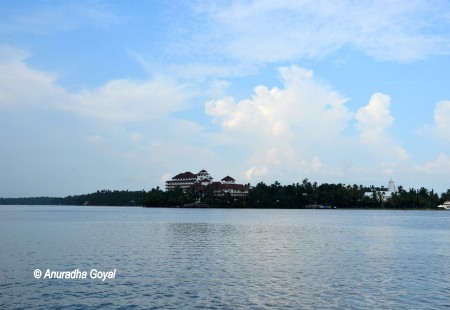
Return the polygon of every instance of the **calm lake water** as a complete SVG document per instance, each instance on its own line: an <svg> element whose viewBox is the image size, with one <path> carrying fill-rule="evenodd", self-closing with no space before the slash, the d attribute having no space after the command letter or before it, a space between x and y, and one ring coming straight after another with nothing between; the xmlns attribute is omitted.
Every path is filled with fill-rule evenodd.
<svg viewBox="0 0 450 310"><path fill-rule="evenodd" d="M154 209L107 207L25 206L0 206L0 308L71 308L220 309L447 309L450 305L450 212L409 211L333 210L290 210ZM51 271L86 271L87 279L57 279L43 278L47 269ZM93 270L110 271L116 269L115 278L104 280L91 278L89 273ZM43 272L41 278L35 279L34 272L37 268Z"/></svg>

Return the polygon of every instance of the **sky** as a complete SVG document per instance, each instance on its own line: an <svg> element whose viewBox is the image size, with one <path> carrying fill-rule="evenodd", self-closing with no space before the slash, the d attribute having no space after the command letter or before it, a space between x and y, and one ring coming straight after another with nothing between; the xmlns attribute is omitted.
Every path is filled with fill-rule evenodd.
<svg viewBox="0 0 450 310"><path fill-rule="evenodd" d="M390 178L406 189L425 187L441 193L450 188L450 2L445 0L352 0L166 1L162 0L110 1L47 1L4 0L0 12L0 197L64 196L90 193L99 190L149 190L158 186L164 189L164 182L181 172L207 170L217 181L230 174L239 183L279 182L284 185L299 183L306 178L312 182L386 186Z"/></svg>

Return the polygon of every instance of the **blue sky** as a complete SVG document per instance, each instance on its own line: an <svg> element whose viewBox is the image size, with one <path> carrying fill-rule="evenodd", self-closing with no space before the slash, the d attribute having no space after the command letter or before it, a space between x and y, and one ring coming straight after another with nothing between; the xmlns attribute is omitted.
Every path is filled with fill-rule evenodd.
<svg viewBox="0 0 450 310"><path fill-rule="evenodd" d="M385 186L390 178L407 189L423 186L441 192L450 188L450 2L417 0L407 1L155 1L3 1L0 13L0 197L61 196L86 193L103 189L138 190L164 186L164 181L180 172L207 169L217 180L229 174L242 183L297 183L308 177L310 181Z"/></svg>

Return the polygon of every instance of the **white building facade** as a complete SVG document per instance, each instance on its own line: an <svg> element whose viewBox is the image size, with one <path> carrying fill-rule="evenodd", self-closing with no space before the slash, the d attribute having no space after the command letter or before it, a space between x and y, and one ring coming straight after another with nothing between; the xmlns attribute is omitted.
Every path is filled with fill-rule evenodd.
<svg viewBox="0 0 450 310"><path fill-rule="evenodd" d="M242 184L236 184L235 179L229 176L224 177L220 182L214 182L210 174L206 170L202 170L196 174L188 171L183 173L178 174L170 180L166 181L166 190L168 191L176 189L178 187L182 189L185 192L192 188L199 191L205 190L209 185L215 195L223 195L228 193L232 196L246 196L249 191L248 187Z"/></svg>
<svg viewBox="0 0 450 310"><path fill-rule="evenodd" d="M386 191L373 191L364 193L365 198L366 197L373 198L377 198L373 196L376 195L378 196L376 197L380 197L383 202L385 202L389 201L392 197L393 194L397 192L397 187L396 187L394 182L391 177L391 179L389 181L388 186L388 190Z"/></svg>

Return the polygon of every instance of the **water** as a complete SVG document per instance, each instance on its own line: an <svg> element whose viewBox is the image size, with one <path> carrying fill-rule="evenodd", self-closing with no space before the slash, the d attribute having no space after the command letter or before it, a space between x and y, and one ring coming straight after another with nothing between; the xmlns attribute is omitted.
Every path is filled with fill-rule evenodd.
<svg viewBox="0 0 450 310"><path fill-rule="evenodd" d="M35 206L0 206L0 308L54 308L65 307L70 309L99 308L188 309L447 309L450 305L450 212L408 211L314 210L149 209L139 208ZM38 268L42 271L87 271L87 279L34 279L33 272ZM104 280L89 278L89 272L93 269L108 271L116 269L116 278Z"/></svg>

